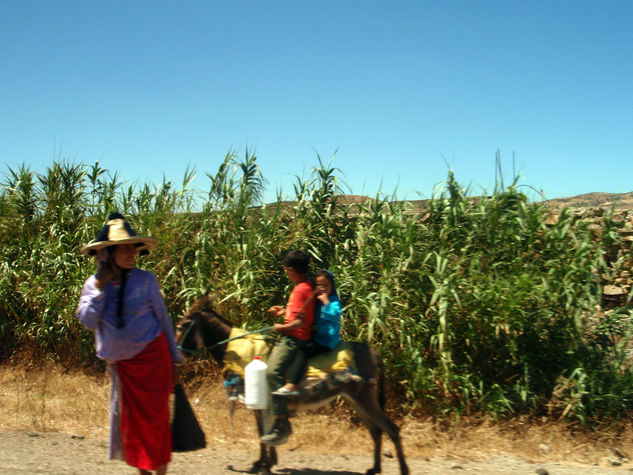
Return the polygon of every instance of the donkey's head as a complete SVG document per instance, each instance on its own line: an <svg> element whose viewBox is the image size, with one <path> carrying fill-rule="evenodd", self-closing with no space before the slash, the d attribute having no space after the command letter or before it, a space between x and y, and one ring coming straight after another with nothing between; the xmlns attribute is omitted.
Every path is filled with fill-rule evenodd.
<svg viewBox="0 0 633 475"><path fill-rule="evenodd" d="M232 323L217 314L213 307L215 300L215 295L206 295L197 300L180 320L177 325L176 340L179 349L188 356L207 350L218 362L222 364L227 343L221 343L228 338L232 327Z"/></svg>

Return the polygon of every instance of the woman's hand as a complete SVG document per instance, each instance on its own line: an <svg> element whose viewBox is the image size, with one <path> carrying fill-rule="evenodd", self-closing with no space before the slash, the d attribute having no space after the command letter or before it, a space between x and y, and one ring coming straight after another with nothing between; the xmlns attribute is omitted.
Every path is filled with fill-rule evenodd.
<svg viewBox="0 0 633 475"><path fill-rule="evenodd" d="M98 260L97 272L95 276L96 282L96 286L102 291L105 285L105 284L114 279L117 275L112 266L109 257L107 261Z"/></svg>

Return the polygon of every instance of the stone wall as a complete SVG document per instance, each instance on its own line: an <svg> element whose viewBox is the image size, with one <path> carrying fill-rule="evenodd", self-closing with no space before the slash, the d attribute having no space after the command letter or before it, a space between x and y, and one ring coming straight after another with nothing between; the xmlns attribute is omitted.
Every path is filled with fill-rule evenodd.
<svg viewBox="0 0 633 475"><path fill-rule="evenodd" d="M603 239L609 222L615 232L613 236L613 243L604 249L604 258L611 272L601 274L599 278L603 286L603 306L606 308L625 305L633 287L633 255L632 251L633 235L633 212L629 210L609 211L602 207L595 207L582 210L570 210L576 220L581 220L586 224L592 238L596 243ZM551 212L546 223L552 225L558 221L559 215Z"/></svg>

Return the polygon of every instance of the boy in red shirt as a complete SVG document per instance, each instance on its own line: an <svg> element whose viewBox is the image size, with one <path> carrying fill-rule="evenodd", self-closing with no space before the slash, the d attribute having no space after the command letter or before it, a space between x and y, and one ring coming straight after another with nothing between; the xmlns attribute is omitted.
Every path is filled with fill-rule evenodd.
<svg viewBox="0 0 633 475"><path fill-rule="evenodd" d="M274 331L280 332L283 336L279 343L275 346L268 361L267 378L271 389L276 390L284 385L286 371L295 358L298 350L311 339L311 329L314 319L314 313L313 286L308 277L309 263L309 256L301 250L289 251L284 260L284 268L289 279L295 284L288 301L286 308L279 306L272 307L267 311L276 316L286 316L283 324L278 323L274 324ZM288 437L291 433L291 428L288 418L288 412L284 396L273 394L273 404L272 408L276 418L271 432L261 437L262 442L272 445L280 445L287 441Z"/></svg>

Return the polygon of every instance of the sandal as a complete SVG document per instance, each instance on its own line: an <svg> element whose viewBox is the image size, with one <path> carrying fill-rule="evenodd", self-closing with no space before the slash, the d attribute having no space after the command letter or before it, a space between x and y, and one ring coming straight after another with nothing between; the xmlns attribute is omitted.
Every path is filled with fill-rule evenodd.
<svg viewBox="0 0 633 475"><path fill-rule="evenodd" d="M299 395L299 391L295 390L289 390L284 387L282 387L272 393L273 395L282 396L297 396Z"/></svg>

